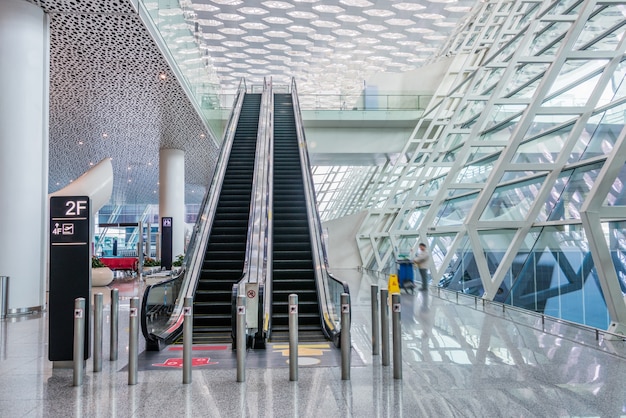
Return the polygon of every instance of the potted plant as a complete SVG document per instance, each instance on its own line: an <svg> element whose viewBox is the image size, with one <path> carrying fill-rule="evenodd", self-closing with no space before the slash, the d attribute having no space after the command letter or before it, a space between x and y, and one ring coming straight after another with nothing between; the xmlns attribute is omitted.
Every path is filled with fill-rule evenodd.
<svg viewBox="0 0 626 418"><path fill-rule="evenodd" d="M92 256L92 287L97 287L106 286L110 284L113 280L113 271L108 267L104 264L100 258L96 256Z"/></svg>

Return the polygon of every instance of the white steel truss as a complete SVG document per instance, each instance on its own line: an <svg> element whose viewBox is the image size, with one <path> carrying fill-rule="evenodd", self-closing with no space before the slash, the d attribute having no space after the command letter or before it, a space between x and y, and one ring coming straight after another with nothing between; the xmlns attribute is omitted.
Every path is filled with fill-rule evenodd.
<svg viewBox="0 0 626 418"><path fill-rule="evenodd" d="M356 238L365 267L387 272L394 271L399 254L410 254L419 242L428 242L432 255L431 272L434 283L456 290L622 333L626 324L626 174L626 148L623 129L626 121L626 40L626 4L622 1L546 1L490 0L476 6L471 16L445 45L440 56L453 54L454 60L423 117L419 121L397 161L351 178L346 173L332 208L333 218L365 209L369 211Z"/></svg>

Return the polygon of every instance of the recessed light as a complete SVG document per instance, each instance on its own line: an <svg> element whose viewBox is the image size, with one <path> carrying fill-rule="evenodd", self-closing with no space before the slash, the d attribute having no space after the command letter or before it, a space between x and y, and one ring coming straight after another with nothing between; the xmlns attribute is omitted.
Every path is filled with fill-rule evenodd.
<svg viewBox="0 0 626 418"><path fill-rule="evenodd" d="M102 133L102 136L103 138L107 138L108 136L109 135L105 132L106 133Z"/></svg>
<svg viewBox="0 0 626 418"><path fill-rule="evenodd" d="M83 145L83 141L79 141L78 143L79 145Z"/></svg>
<svg viewBox="0 0 626 418"><path fill-rule="evenodd" d="M161 80L166 80L168 78L166 73L160 73L158 77Z"/></svg>

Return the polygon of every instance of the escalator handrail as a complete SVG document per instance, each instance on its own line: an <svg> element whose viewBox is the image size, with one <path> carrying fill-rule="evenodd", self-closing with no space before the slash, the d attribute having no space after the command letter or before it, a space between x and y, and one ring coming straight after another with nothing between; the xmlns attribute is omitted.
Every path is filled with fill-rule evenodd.
<svg viewBox="0 0 626 418"><path fill-rule="evenodd" d="M292 77L291 88L291 93L298 140L302 171L304 181L305 197L307 201L307 210L313 254L313 260L317 286L320 296L319 301L323 319L322 323L324 332L333 341L338 342L340 331L340 319L337 311L332 303L329 287L331 281L342 287L344 293L350 294L347 283L338 280L328 272L328 259L323 238L323 228L317 207L317 203L310 162L308 154L305 135L295 81Z"/></svg>
<svg viewBox="0 0 626 418"><path fill-rule="evenodd" d="M233 305L232 336L236 339L236 317L234 316L236 300L235 295L246 295L246 283L256 283L261 287L266 283L268 246L271 242L271 237L268 237L269 228L268 221L271 208L268 204L271 179L272 149L271 139L273 134L271 121L273 111L272 106L273 100L272 96L271 81L264 79L263 88L257 133L257 142L255 154L254 173L252 187L244 264L244 269L241 279L233 285L233 296L232 301ZM262 329L262 324L258 324L258 330ZM263 309L263 304L260 304L259 309ZM257 296L262 292L259 288Z"/></svg>
<svg viewBox="0 0 626 418"><path fill-rule="evenodd" d="M270 170L268 162L271 150L269 126L272 125L267 122L271 119L272 111L270 107L271 86L264 79L257 134L257 140L251 198L244 268L245 273L242 282L261 283L265 282L265 255L267 251L268 211L268 190ZM245 291L245 286L240 286L240 295Z"/></svg>
<svg viewBox="0 0 626 418"><path fill-rule="evenodd" d="M181 271L176 277L147 287L144 292L141 313L142 332L147 342L158 346L162 340L166 345L179 336L182 331L183 311L183 305L185 297L193 297L202 266L204 253L209 237L221 189L233 142L247 87L244 79L242 79L238 88L234 104L227 123L221 150L211 182L203 200L200 213L195 224L192 236L185 255ZM160 287L171 286L176 280L181 282L168 319L163 329L155 330L149 330L147 321L149 301L151 292Z"/></svg>

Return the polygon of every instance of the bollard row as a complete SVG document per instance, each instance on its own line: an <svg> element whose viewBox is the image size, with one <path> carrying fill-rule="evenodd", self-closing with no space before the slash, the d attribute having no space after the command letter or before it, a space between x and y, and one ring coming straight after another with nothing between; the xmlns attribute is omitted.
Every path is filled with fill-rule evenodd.
<svg viewBox="0 0 626 418"><path fill-rule="evenodd" d="M372 285L371 290L372 330L372 355L379 355L379 341L382 349L381 362L383 366L390 366L390 350L389 309L389 296L388 289L380 289L380 304L378 302L378 285ZM392 323L393 345L393 374L395 379L402 379L402 361L401 328L401 305L399 292L391 294L392 304ZM378 309L380 307L380 324L378 321ZM378 332L380 325L380 338Z"/></svg>
<svg viewBox="0 0 626 418"><path fill-rule="evenodd" d="M85 371L85 342L86 336L85 317L85 307L86 303L85 298L76 298L74 309L73 368L73 386L81 386L83 382ZM98 372L102 371L103 335L103 293L94 294L94 313L93 320L94 324L93 343L93 371ZM118 289L111 289L111 316L110 339L110 360L115 362L118 358L118 335L119 313L119 293ZM138 311L139 301L137 297L134 302L131 300L131 343L133 331L138 336ZM136 382L137 377L131 378L131 358L129 358L129 385L131 380ZM136 324L133 329L133 313L136 318ZM134 303L135 310L132 309ZM136 376L136 366L135 366L135 375Z"/></svg>

